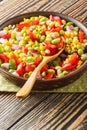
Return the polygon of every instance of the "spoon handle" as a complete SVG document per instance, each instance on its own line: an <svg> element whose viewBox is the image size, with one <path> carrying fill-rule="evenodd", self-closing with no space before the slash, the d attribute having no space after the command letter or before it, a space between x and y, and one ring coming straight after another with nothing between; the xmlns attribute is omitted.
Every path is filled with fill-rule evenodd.
<svg viewBox="0 0 87 130"><path fill-rule="evenodd" d="M26 82L22 88L17 92L16 97L18 98L22 98L28 96L28 95L31 91L36 80L38 72L39 72L41 68L45 65L47 60L44 58L43 58L42 62L38 65L32 73L31 75Z"/></svg>

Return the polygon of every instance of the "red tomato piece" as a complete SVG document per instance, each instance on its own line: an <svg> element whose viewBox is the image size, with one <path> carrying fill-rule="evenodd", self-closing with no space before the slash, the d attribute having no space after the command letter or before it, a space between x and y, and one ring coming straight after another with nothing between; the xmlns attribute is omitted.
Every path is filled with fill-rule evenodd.
<svg viewBox="0 0 87 130"><path fill-rule="evenodd" d="M41 58L39 57L34 61L34 65L38 66L41 61Z"/></svg>
<svg viewBox="0 0 87 130"><path fill-rule="evenodd" d="M28 48L23 46L22 49L22 50L26 55L28 51Z"/></svg>
<svg viewBox="0 0 87 130"><path fill-rule="evenodd" d="M25 72L29 72L34 70L34 67L32 65L28 63L27 65L26 63Z"/></svg>
<svg viewBox="0 0 87 130"><path fill-rule="evenodd" d="M17 67L17 68L16 72L20 75L22 76L25 70L24 67L25 67L25 63L23 62L21 62Z"/></svg>
<svg viewBox="0 0 87 130"><path fill-rule="evenodd" d="M5 54L0 54L0 59L4 62L8 62L9 60L8 56Z"/></svg>
<svg viewBox="0 0 87 130"><path fill-rule="evenodd" d="M33 41L37 40L36 36L34 36L36 35L32 33L34 32L30 32L28 35L32 40Z"/></svg>
<svg viewBox="0 0 87 130"><path fill-rule="evenodd" d="M52 79L53 75L52 73L48 72L46 76L43 78L47 80L48 79Z"/></svg>
<svg viewBox="0 0 87 130"><path fill-rule="evenodd" d="M62 68L64 70L68 70L66 71L71 70L75 69L76 65L72 65L71 63L67 63L63 65Z"/></svg>
<svg viewBox="0 0 87 130"><path fill-rule="evenodd" d="M58 32L63 28L59 26L60 27L54 28L53 28L49 31L54 32Z"/></svg>
<svg viewBox="0 0 87 130"><path fill-rule="evenodd" d="M19 23L21 24L17 24L16 27L20 29L24 28L25 27L29 27L30 26L29 23Z"/></svg>
<svg viewBox="0 0 87 130"><path fill-rule="evenodd" d="M76 53L75 52L69 60L69 63L74 64L76 64L76 66L79 60L78 54Z"/></svg>
<svg viewBox="0 0 87 130"><path fill-rule="evenodd" d="M70 59L69 58L69 62L62 65L62 69L65 70L71 70L75 69L78 63L79 59L78 55L76 54L78 53L74 53Z"/></svg>
<svg viewBox="0 0 87 130"><path fill-rule="evenodd" d="M57 44L57 48L61 49L62 48L64 47L64 42L63 41L64 37L60 36L60 43Z"/></svg>
<svg viewBox="0 0 87 130"><path fill-rule="evenodd" d="M85 38L85 35L83 31L81 30L79 30L79 41L82 43Z"/></svg>
<svg viewBox="0 0 87 130"><path fill-rule="evenodd" d="M20 62L17 57L17 56L13 54L11 57L11 58L15 60L16 66L17 67L20 63Z"/></svg>
<svg viewBox="0 0 87 130"><path fill-rule="evenodd" d="M44 65L40 71L41 73L48 70L48 65L46 65L48 64Z"/></svg>
<svg viewBox="0 0 87 130"><path fill-rule="evenodd" d="M46 49L50 50L50 54L48 55L52 55L57 53L57 49L58 50L56 45L49 44L51 43L49 41L45 41L44 44L46 48Z"/></svg>
<svg viewBox="0 0 87 130"><path fill-rule="evenodd" d="M38 20L34 20L33 22L32 20L32 25L38 25L39 23L39 21Z"/></svg>

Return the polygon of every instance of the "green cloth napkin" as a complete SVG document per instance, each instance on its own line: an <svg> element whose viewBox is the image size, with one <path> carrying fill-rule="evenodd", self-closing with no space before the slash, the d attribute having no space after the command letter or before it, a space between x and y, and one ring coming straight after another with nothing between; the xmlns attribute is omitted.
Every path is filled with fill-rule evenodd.
<svg viewBox="0 0 87 130"><path fill-rule="evenodd" d="M37 91L39 90L35 91L37 90L31 92L87 92L87 72L85 72L80 78L73 83L61 88L52 90L48 91L50 90L42 91ZM3 92L16 92L21 88L17 86L7 80L2 76L0 74L0 91Z"/></svg>

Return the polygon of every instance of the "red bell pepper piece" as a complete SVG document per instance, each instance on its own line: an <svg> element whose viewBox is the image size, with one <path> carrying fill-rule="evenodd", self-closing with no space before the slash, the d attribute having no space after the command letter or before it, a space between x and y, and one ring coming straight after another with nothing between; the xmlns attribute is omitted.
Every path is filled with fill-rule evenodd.
<svg viewBox="0 0 87 130"><path fill-rule="evenodd" d="M83 31L81 30L79 30L79 41L82 43L85 38L85 35Z"/></svg>
<svg viewBox="0 0 87 130"><path fill-rule="evenodd" d="M25 27L29 27L31 25L28 23L19 23L21 24L16 24L16 27L19 29L21 29Z"/></svg>
<svg viewBox="0 0 87 130"><path fill-rule="evenodd" d="M11 34L9 33L6 34L1 37L2 38L7 39L11 38Z"/></svg>
<svg viewBox="0 0 87 130"><path fill-rule="evenodd" d="M8 56L5 54L0 54L0 58L2 61L3 62L8 62L9 60Z"/></svg>
<svg viewBox="0 0 87 130"><path fill-rule="evenodd" d="M24 66L25 68L25 64L26 63L22 62L17 66L17 68L16 72L20 75L22 76L25 70Z"/></svg>
<svg viewBox="0 0 87 130"><path fill-rule="evenodd" d="M52 79L53 75L52 73L48 72L46 76L43 78L47 80L48 79Z"/></svg>

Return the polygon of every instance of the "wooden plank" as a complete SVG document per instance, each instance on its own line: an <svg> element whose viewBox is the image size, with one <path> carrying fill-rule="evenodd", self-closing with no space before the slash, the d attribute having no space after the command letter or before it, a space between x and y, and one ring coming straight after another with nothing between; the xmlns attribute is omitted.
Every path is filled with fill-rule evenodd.
<svg viewBox="0 0 87 130"><path fill-rule="evenodd" d="M68 126L72 119L72 123L74 122L75 124L76 117L74 120L74 116L78 115L79 111L83 111L82 112L85 119L86 115L87 114L83 114L86 113L86 108L87 104L86 99L87 99L87 95L83 94L65 94L66 95L60 94L52 94L54 95L50 95L50 97L45 100L40 104L33 110L29 113L22 119L11 128L11 130L23 130L21 129L30 130L55 130L55 129L60 130L64 130L68 129L66 127L68 123ZM80 125L79 122L78 125ZM61 102L58 101L60 100ZM84 106L84 110L83 108Z"/></svg>
<svg viewBox="0 0 87 130"><path fill-rule="evenodd" d="M38 105L38 103L42 102L43 100L49 96L49 94L41 93L37 94L39 93L35 94L36 93L31 94L25 99L22 100L21 98L20 100L15 98L15 94L6 93L2 93L2 95L0 92L0 130L6 130L8 127L19 119L28 111L30 112L32 109Z"/></svg>

